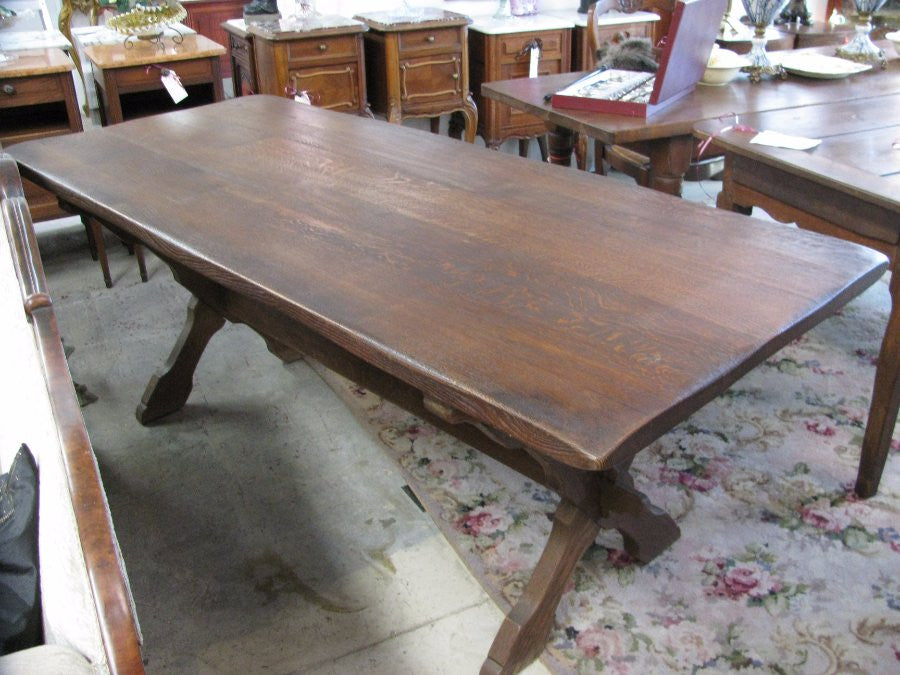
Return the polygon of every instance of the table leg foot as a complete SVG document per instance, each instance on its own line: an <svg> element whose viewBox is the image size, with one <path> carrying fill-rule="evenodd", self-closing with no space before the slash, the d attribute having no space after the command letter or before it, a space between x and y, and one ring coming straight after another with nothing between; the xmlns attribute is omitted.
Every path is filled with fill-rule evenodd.
<svg viewBox="0 0 900 675"><path fill-rule="evenodd" d="M478 123L478 116L477 107L470 93L466 99L463 109L461 111L465 120L465 131L464 140L469 143L474 143L476 135Z"/></svg>
<svg viewBox="0 0 900 675"><path fill-rule="evenodd" d="M549 162L553 164L565 166L570 166L575 140L575 134L570 130L560 127L552 126L548 128L547 143L548 143L547 154Z"/></svg>
<svg viewBox="0 0 900 675"><path fill-rule="evenodd" d="M148 274L147 270L143 244L135 243L134 246L134 251L138 264L140 277L143 283L148 281Z"/></svg>
<svg viewBox="0 0 900 675"><path fill-rule="evenodd" d="M645 495L635 489L627 465L602 472L592 472L575 469L534 452L534 457L542 465L548 485L561 494L561 501L556 513L549 540L522 596L501 626L482 668L481 673L515 673L539 656L545 646L557 607L571 574L584 552L593 542L600 528L615 528L622 533L626 551L642 564L651 561L680 536L679 528L668 514L651 504Z"/></svg>
<svg viewBox="0 0 900 675"><path fill-rule="evenodd" d="M877 491L887 458L900 404L900 311L898 293L900 289L900 270L893 268L890 287L892 302L892 308L879 355L872 400L863 442L855 492L861 499L873 496Z"/></svg>
<svg viewBox="0 0 900 675"><path fill-rule="evenodd" d="M504 621L492 645L488 656L481 668L481 675L496 673L516 673L537 658L543 650L549 633L557 606L573 570L583 553L594 540L600 528L598 521L564 498L556 512L549 540L528 584L519 600Z"/></svg>
<svg viewBox="0 0 900 675"><path fill-rule="evenodd" d="M633 480L627 471L614 471L615 479L604 486L601 495L603 510L600 520L601 527L615 529L622 533L625 550L633 558L642 563L648 563L659 555L680 537L680 530L674 520L666 512L652 504L647 497L633 486Z"/></svg>
<svg viewBox="0 0 900 675"><path fill-rule="evenodd" d="M683 178L689 168L694 142L692 136L687 135L649 141L650 172L649 186L653 189L669 194L680 197L682 193Z"/></svg>
<svg viewBox="0 0 900 675"><path fill-rule="evenodd" d="M206 304L193 297L188 307L187 319L182 331L170 355L161 369L151 377L136 412L137 419L142 424L147 424L182 408L192 389L195 369L209 340L225 324L225 319Z"/></svg>
<svg viewBox="0 0 900 675"><path fill-rule="evenodd" d="M93 239L105 284L106 288L112 288L113 284L107 255L102 227L96 219L86 216L82 218L85 224L89 239Z"/></svg>

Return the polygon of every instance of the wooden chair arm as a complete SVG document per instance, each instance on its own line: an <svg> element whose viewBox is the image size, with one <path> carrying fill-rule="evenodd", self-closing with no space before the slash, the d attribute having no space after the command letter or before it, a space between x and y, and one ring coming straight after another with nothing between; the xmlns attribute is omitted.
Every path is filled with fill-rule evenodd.
<svg viewBox="0 0 900 675"><path fill-rule="evenodd" d="M9 240L25 310L31 322L57 429L78 532L109 669L113 673L143 673L140 638L126 579L122 569L111 520L96 461L83 421L64 353L35 238L33 226L16 164L11 156L0 151L0 217Z"/></svg>

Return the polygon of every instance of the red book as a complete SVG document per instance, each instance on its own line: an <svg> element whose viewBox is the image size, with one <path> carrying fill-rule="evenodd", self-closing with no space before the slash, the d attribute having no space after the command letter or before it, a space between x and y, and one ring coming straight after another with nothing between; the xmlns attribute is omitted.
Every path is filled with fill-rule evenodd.
<svg viewBox="0 0 900 675"><path fill-rule="evenodd" d="M679 0L676 4L656 74L616 70L601 70L592 72L552 96L551 103L554 107L586 110L639 117L647 117L669 106L694 90L704 71L729 0Z"/></svg>

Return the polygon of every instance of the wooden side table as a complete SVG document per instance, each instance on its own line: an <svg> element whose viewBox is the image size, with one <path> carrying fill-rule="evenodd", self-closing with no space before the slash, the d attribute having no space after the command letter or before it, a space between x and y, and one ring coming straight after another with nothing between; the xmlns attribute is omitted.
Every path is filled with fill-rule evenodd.
<svg viewBox="0 0 900 675"><path fill-rule="evenodd" d="M256 66L253 36L248 32L246 22L242 19L232 19L222 23L221 27L226 33L232 75L233 89L235 98L246 94L254 94L259 91L256 75Z"/></svg>
<svg viewBox="0 0 900 675"><path fill-rule="evenodd" d="M547 130L543 120L481 96L481 85L486 82L527 77L529 72L531 49L540 48L538 75L565 73L571 70L572 51L571 46L573 24L570 20L541 15L499 20L491 18L478 19L471 25L470 54L472 81L478 107L481 112L478 130L489 148L496 149L508 138L519 138L520 155L526 156L530 139L538 137L542 145L541 150L545 160L547 153L546 145L543 140Z"/></svg>
<svg viewBox="0 0 900 675"><path fill-rule="evenodd" d="M400 124L404 118L430 117L432 131L437 132L440 115L461 112L465 121L465 141L474 142L479 114L470 90L469 79L468 25L471 19L460 14L436 9L423 9L418 16L399 17L393 12L374 12L354 17L368 25L369 30L365 35L365 60L372 107L376 112L384 114L389 122Z"/></svg>
<svg viewBox="0 0 900 675"><path fill-rule="evenodd" d="M319 107L345 112L367 114L366 77L362 33L367 30L365 24L352 19L335 16L317 16L314 26L304 30L304 24L292 24L286 21L272 24L250 24L246 30L252 37L251 49L255 59L257 93L283 96L289 92L307 91L313 104Z"/></svg>
<svg viewBox="0 0 900 675"><path fill-rule="evenodd" d="M58 48L16 51L16 59L0 65L0 143L5 147L24 141L82 131L83 127L76 96L73 77L75 66L71 58ZM63 209L55 195L24 178L23 189L34 222L68 216L69 212ZM100 223L94 219L85 216L81 218L85 228L92 258L99 261L106 287L112 287L112 280ZM142 248L134 246L142 279L147 280Z"/></svg>
<svg viewBox="0 0 900 675"><path fill-rule="evenodd" d="M55 48L16 51L16 58L0 65L0 143L5 147L22 141L82 131L82 121L78 108L73 77L74 63L62 50ZM68 215L59 208L56 197L28 180L22 180L33 220L38 221Z"/></svg>
<svg viewBox="0 0 900 675"><path fill-rule="evenodd" d="M182 43L176 44L169 38L164 38L161 45L142 41L131 41L129 47L122 43L93 45L85 48L85 54L92 64L94 80L97 88L102 125L116 124L128 119L172 110L175 106L160 80L161 69L166 68L175 71L190 96L178 105L185 108L224 99L219 57L225 53L224 47L201 35L185 35Z"/></svg>
<svg viewBox="0 0 900 675"><path fill-rule="evenodd" d="M198 33L207 37L220 44L226 44L228 36L222 25L226 20L239 18L243 16L243 7L249 0L181 0L188 14L183 22ZM227 56L221 56L220 61L220 67L223 77L228 77L232 75L231 64Z"/></svg>

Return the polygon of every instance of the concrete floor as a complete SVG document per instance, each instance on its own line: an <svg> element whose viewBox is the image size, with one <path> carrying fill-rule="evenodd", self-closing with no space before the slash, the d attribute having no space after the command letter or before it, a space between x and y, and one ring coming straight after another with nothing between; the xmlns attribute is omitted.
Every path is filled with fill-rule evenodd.
<svg viewBox="0 0 900 675"><path fill-rule="evenodd" d="M284 366L247 327L229 325L214 337L201 362L190 401L183 411L150 428L139 426L133 413L148 378L161 365L180 330L188 297L158 260L149 256L150 282L140 284L136 263L112 237L107 238L115 288L105 289L98 264L90 260L83 231L72 219L39 227L39 242L64 341L76 350L69 359L73 377L100 398L82 411L97 454L142 626L148 672L233 673L476 673L503 617L433 524L404 491L403 478L382 447L303 361ZM718 183L687 184L686 196L697 201L714 202ZM526 673L548 672L537 662Z"/></svg>

